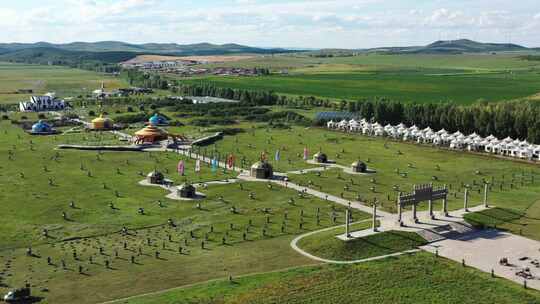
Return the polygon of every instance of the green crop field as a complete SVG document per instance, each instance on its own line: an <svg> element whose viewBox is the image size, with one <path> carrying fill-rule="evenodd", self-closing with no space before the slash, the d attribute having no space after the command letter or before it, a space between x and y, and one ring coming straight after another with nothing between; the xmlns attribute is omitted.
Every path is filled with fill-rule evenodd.
<svg viewBox="0 0 540 304"><path fill-rule="evenodd" d="M478 304L487 303L537 303L540 299L540 294L536 291L526 290L518 285L499 278L490 278L488 274L481 273L473 269L463 267L456 263L424 253L347 266L335 266L331 265L299 268L283 272L263 274L238 278L232 283L222 280L174 290L163 293L139 297L117 302L127 304L215 303L226 304L273 303L315 303L319 304L342 303L379 303L383 304L428 303L434 304L451 303Z"/></svg>
<svg viewBox="0 0 540 304"><path fill-rule="evenodd" d="M64 97L75 96L82 94L88 94L101 86L101 82L104 82L106 87L110 89L118 88L126 85L121 79L103 75L98 73L64 67L20 64L0 63L0 103L16 103L27 100L29 95L25 94L16 94L17 90L24 89L30 89L34 91L34 94L43 94L49 92L56 92L58 96Z"/></svg>
<svg viewBox="0 0 540 304"><path fill-rule="evenodd" d="M518 54L489 55L485 54L469 55L379 55L370 54L351 57L315 58L299 55L295 56L289 55L259 57L227 64L231 66L254 67L271 67L277 74L263 77L234 77L212 76L181 80L185 83L194 83L207 82L222 87L255 90L269 90L282 94L297 96L312 96L337 100L343 99L352 100L383 98L406 102L453 102L459 104L470 104L480 100L491 102L529 97L540 92L540 66L538 62L522 60ZM287 70L287 75L279 75L283 70Z"/></svg>
<svg viewBox="0 0 540 304"><path fill-rule="evenodd" d="M359 100L363 99L384 98L392 100L407 102L453 102L459 104L470 104L479 100L492 101L501 101L527 97L540 92L540 72L517 71L512 74L506 72L482 73L442 70L383 70L381 71L363 71L355 72L343 71L338 73L329 71L313 73L309 72L283 76L245 77L221 77L213 76L202 79L184 80L185 83L199 83L204 82L211 83L217 86L253 90L269 90L283 94L302 96L312 96L333 99Z"/></svg>

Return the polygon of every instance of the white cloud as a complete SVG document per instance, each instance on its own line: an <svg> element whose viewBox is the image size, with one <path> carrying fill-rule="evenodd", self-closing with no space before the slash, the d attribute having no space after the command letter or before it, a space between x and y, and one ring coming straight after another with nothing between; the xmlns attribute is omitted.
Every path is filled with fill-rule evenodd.
<svg viewBox="0 0 540 304"><path fill-rule="evenodd" d="M76 41L121 40L132 42L169 42L188 43L205 41L221 43L232 42L262 46L309 47L371 47L385 45L407 45L428 43L441 37L448 38L470 34L483 41L499 41L502 33L514 30L520 34L520 42L540 45L540 37L534 34L538 31L540 16L531 14L529 6L534 8L536 1L524 0L507 5L502 1L496 6L485 0L479 0L473 4L462 0L443 0L420 4L413 0L295 0L279 2L248 0L231 0L228 5L215 2L212 6L198 5L196 1L173 0L50 0L53 4L45 6L38 3L25 10L0 5L0 41L31 41L46 40L56 42ZM498 10L491 10L490 7L502 7Z"/></svg>

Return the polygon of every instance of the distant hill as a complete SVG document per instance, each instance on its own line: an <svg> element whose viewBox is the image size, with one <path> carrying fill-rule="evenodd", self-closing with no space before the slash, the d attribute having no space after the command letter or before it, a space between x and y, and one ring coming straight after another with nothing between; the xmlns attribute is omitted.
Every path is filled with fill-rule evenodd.
<svg viewBox="0 0 540 304"><path fill-rule="evenodd" d="M158 43L136 44L114 41L103 41L99 42L76 42L64 44L55 44L44 42L32 43L28 44L22 43L8 43L0 44L0 49L13 51L36 48L46 48L70 51L89 52L122 52L145 53L175 55L219 55L244 53L263 54L292 52L289 50L276 48L272 49L260 48L246 46L235 44L225 44L221 45L206 43L191 44L183 45L172 43Z"/></svg>
<svg viewBox="0 0 540 304"><path fill-rule="evenodd" d="M69 65L76 66L82 64L100 63L101 64L112 64L131 59L136 56L136 53L130 52L93 52L75 51L63 50L51 47L43 47L13 50L6 53L0 54L0 61L40 64Z"/></svg>
<svg viewBox="0 0 540 304"><path fill-rule="evenodd" d="M397 47L381 48L376 48L363 51L374 52L382 52L398 54L450 54L473 53L505 52L520 51L525 51L531 49L515 44L483 43L474 41L467 39L461 39L459 40L437 41L426 46Z"/></svg>

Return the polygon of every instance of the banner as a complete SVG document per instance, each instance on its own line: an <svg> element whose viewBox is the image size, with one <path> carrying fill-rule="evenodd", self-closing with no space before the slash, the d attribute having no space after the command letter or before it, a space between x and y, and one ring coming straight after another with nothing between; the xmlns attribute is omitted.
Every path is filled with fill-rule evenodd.
<svg viewBox="0 0 540 304"><path fill-rule="evenodd" d="M183 160L180 160L178 164L177 169L178 173L182 176L184 176L185 170L185 164Z"/></svg>
<svg viewBox="0 0 540 304"><path fill-rule="evenodd" d="M197 159L196 161L195 168L195 172L198 173L201 171L201 166L200 159Z"/></svg>
<svg viewBox="0 0 540 304"><path fill-rule="evenodd" d="M215 158L214 158L211 160L212 172L216 173L215 172L217 171L218 167L218 160Z"/></svg>
<svg viewBox="0 0 540 304"><path fill-rule="evenodd" d="M228 165L229 169L233 169L234 167L235 162L235 158L233 154L232 154L230 155L229 155L227 163L228 163Z"/></svg>

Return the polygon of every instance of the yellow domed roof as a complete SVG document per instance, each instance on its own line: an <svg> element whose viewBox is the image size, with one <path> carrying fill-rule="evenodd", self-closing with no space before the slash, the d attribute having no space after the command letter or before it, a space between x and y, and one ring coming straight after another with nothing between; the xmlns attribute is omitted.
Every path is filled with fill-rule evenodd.
<svg viewBox="0 0 540 304"><path fill-rule="evenodd" d="M101 123L99 122L103 123L109 121L113 121L109 118L103 117L103 113L102 115L101 113L99 117L92 120L92 123Z"/></svg>
<svg viewBox="0 0 540 304"><path fill-rule="evenodd" d="M168 136L168 133L164 130L152 125L150 125L136 132L135 135L138 136L144 137L149 136L160 136L164 137Z"/></svg>

